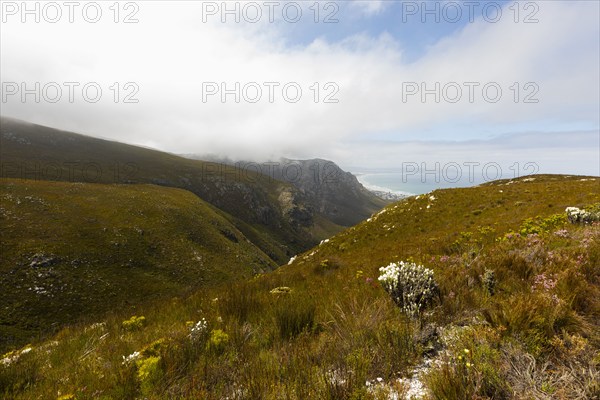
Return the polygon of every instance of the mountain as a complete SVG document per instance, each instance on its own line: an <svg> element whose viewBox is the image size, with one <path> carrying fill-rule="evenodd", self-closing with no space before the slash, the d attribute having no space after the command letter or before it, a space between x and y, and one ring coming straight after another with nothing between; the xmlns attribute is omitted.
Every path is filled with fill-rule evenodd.
<svg viewBox="0 0 600 400"><path fill-rule="evenodd" d="M186 297L138 307L132 319L132 311L117 309L94 324L74 326L45 341L36 342L5 355L0 362L0 391L8 398L172 398L359 399L403 398L461 400L469 398L506 399L555 398L559 399L600 398L600 224L582 221L566 216L566 207L577 207L600 219L600 177L538 175L517 179L496 181L470 188L438 190L391 204L375 215L296 256L289 264L249 280L209 287ZM409 269L397 275L399 281L419 282L390 297L385 273L394 263ZM146 323L130 328L143 315Z"/></svg>
<svg viewBox="0 0 600 400"><path fill-rule="evenodd" d="M83 318L97 318L114 307L135 307L154 299L181 295L205 286L269 271L347 225L368 217L383 205L362 192L357 180L337 168L340 178L322 185L303 178L301 188L252 168L187 159L163 152L85 136L2 117L0 127L0 180L2 256L0 286L7 304L0 312L0 349L26 341L33 336L46 334ZM301 165L307 174L311 165ZM335 203L340 205L341 213L336 212ZM341 197L334 197L339 187Z"/></svg>
<svg viewBox="0 0 600 400"><path fill-rule="evenodd" d="M304 250L353 223L368 216L383 206L384 202L379 202L366 195L350 197L354 204L348 204L342 196L331 195L332 189L326 197L340 204L314 203L318 182L311 186L311 190L306 193L290 184L276 180L251 168L240 168L219 163L193 160L154 150L58 130L4 117L0 120L0 137L1 177L8 178L93 183L145 183L184 189L193 193L226 213L229 220L250 240L278 264L286 263L290 256ZM349 193L344 183L350 179L344 174L340 174L341 182L327 182L334 190L344 188L344 193Z"/></svg>
<svg viewBox="0 0 600 400"><path fill-rule="evenodd" d="M273 174L275 179L290 183L302 192L317 211L338 225L348 227L354 225L367 218L387 204L362 186L354 175L341 169L338 165L331 161L321 159L301 160L282 159L279 163L273 163Z"/></svg>
<svg viewBox="0 0 600 400"><path fill-rule="evenodd" d="M354 225L367 218L391 202L381 198L365 188L352 173L342 170L338 165L331 161L322 159L296 160L283 158L277 161L270 161L259 163L244 161L235 162L231 160L215 157L204 157L216 162L231 165L244 170L259 170L264 174L276 180L290 183L301 192L311 211L315 211L339 226L346 227ZM187 157L200 160L203 156L187 155Z"/></svg>

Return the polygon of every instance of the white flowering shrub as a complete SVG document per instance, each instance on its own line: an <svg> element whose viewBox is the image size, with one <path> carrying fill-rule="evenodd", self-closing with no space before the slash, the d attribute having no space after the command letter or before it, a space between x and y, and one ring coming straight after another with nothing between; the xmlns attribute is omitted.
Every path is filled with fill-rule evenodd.
<svg viewBox="0 0 600 400"><path fill-rule="evenodd" d="M567 207L565 211L566 211L568 220L572 223L590 223L600 221L600 212L588 211L574 207Z"/></svg>
<svg viewBox="0 0 600 400"><path fill-rule="evenodd" d="M378 279L382 286L389 294L395 303L409 316L416 316L423 310L432 304L439 291L437 283L435 281L433 271L415 263L401 261L398 263L392 263L385 267L380 268L380 275Z"/></svg>
<svg viewBox="0 0 600 400"><path fill-rule="evenodd" d="M190 332L189 336L193 342L194 341L199 340L207 331L208 326L207 322L205 318L202 318L201 320L194 324L190 326Z"/></svg>
<svg viewBox="0 0 600 400"><path fill-rule="evenodd" d="M140 358L140 352L136 351L135 352L127 356L122 356L123 360L122 364L127 365L135 361Z"/></svg>

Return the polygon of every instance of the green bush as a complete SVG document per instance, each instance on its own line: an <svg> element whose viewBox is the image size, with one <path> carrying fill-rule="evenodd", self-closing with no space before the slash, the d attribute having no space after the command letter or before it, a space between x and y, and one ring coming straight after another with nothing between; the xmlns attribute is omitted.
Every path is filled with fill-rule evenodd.
<svg viewBox="0 0 600 400"><path fill-rule="evenodd" d="M509 390L503 373L505 372L502 366L502 354L497 348L500 338L497 331L485 326L477 326L466 328L458 328L449 346L447 359L430 370L425 379L433 399L448 400L457 400L486 398L502 400L508 398Z"/></svg>
<svg viewBox="0 0 600 400"><path fill-rule="evenodd" d="M131 318L122 322L122 328L127 331L134 331L142 329L146 324L146 318L143 316L132 316Z"/></svg>
<svg viewBox="0 0 600 400"><path fill-rule="evenodd" d="M526 219L521 225L519 232L522 236L526 236L532 234L542 234L547 233L559 227L564 225L567 221L565 214L556 214L545 218L540 217L530 218Z"/></svg>
<svg viewBox="0 0 600 400"><path fill-rule="evenodd" d="M229 342L229 335L220 329L216 329L211 331L210 337L206 345L207 350L218 354L222 353Z"/></svg>
<svg viewBox="0 0 600 400"><path fill-rule="evenodd" d="M156 383L157 383L160 378L161 374L161 370L159 365L160 357L153 357L155 356L136 361L137 371L137 377L139 381L141 389L143 394L149 394Z"/></svg>

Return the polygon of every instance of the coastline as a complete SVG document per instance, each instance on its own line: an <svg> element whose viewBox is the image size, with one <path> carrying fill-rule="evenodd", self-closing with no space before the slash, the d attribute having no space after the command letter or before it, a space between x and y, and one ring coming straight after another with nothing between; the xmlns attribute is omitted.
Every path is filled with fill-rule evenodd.
<svg viewBox="0 0 600 400"><path fill-rule="evenodd" d="M405 197L415 196L417 194L412 192L395 190L390 188L374 184L368 181L368 177L378 175L371 173L353 173L361 184L367 189L372 192L376 193L380 193L391 194L396 196Z"/></svg>

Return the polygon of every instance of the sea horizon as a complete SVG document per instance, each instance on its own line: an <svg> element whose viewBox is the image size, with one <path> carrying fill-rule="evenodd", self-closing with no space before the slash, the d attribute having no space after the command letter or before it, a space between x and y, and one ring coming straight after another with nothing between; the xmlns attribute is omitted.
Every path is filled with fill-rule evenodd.
<svg viewBox="0 0 600 400"><path fill-rule="evenodd" d="M436 177L407 176L400 172L352 172L361 184L369 190L408 196L424 194L431 192L438 189L444 189L475 186L484 182L475 181L471 182L465 179L455 182L447 182L440 179L436 180Z"/></svg>

